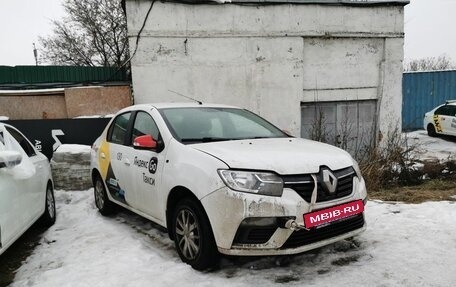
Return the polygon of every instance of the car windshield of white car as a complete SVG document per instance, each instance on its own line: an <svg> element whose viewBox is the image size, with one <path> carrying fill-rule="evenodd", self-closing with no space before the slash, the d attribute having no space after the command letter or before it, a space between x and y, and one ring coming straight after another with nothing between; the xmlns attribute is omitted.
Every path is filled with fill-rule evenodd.
<svg viewBox="0 0 456 287"><path fill-rule="evenodd" d="M173 108L161 109L160 112L174 137L181 142L187 144L194 143L248 139L288 137L284 132L262 118L246 110L230 108L191 107L193 108Z"/></svg>

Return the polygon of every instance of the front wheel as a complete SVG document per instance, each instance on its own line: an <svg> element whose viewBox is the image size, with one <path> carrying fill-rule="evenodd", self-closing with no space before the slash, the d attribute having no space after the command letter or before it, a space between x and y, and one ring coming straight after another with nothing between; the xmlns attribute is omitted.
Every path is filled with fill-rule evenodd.
<svg viewBox="0 0 456 287"><path fill-rule="evenodd" d="M41 215L40 221L43 226L48 227L52 226L55 222L56 220L56 216L55 199L52 184L48 183L46 190L45 207L45 211L42 216Z"/></svg>
<svg viewBox="0 0 456 287"><path fill-rule="evenodd" d="M114 203L111 202L108 197L106 191L104 184L100 176L97 176L94 183L94 193L95 203L100 213L105 216L109 215L113 213L114 213L115 209Z"/></svg>
<svg viewBox="0 0 456 287"><path fill-rule="evenodd" d="M175 246L182 261L190 265L197 270L204 270L215 267L219 259L219 254L217 250L211 227L209 221L200 204L191 199L186 198L179 202L174 212L173 221L173 226Z"/></svg>
<svg viewBox="0 0 456 287"><path fill-rule="evenodd" d="M435 128L432 124L429 124L427 127L427 132L430 137L436 137L437 135Z"/></svg>

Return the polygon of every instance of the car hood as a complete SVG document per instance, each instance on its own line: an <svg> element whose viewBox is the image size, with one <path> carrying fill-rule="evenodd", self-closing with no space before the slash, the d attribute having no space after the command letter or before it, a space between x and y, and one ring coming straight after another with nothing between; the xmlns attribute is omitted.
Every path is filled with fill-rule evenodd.
<svg viewBox="0 0 456 287"><path fill-rule="evenodd" d="M353 165L353 161L348 153L336 147L318 142L299 138L273 138L271 139L263 139L241 140L205 143L191 145L191 147L220 159L233 169L264 170L273 171L281 175L290 174L316 173L320 171L320 166L326 166L333 170L337 170L343 168Z"/></svg>

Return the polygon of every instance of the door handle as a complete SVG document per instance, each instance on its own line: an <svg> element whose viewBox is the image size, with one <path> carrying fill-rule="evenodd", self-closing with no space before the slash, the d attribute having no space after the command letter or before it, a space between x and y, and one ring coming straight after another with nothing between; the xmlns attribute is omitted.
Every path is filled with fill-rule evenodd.
<svg viewBox="0 0 456 287"><path fill-rule="evenodd" d="M106 158L106 156L104 152L101 152L100 155L101 158L104 159Z"/></svg>
<svg viewBox="0 0 456 287"><path fill-rule="evenodd" d="M128 166L130 166L130 162L126 157L124 160L124 164Z"/></svg>

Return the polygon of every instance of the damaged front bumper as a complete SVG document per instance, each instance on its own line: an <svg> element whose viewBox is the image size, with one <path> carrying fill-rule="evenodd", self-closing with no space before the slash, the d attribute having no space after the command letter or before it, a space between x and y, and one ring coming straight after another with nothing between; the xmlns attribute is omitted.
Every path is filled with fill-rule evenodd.
<svg viewBox="0 0 456 287"><path fill-rule="evenodd" d="M319 203L313 198L311 203L307 202L292 189L285 188L281 197L260 196L255 194L243 193L231 190L227 187L218 190L205 197L201 201L208 215L218 249L222 254L243 256L282 255L300 253L327 245L346 238L354 236L364 231L366 227L363 213L326 224L309 230L305 228L303 215L314 210L320 210L358 200L366 200L367 195L364 180L356 177L353 184L353 192L348 196L335 200Z"/></svg>

